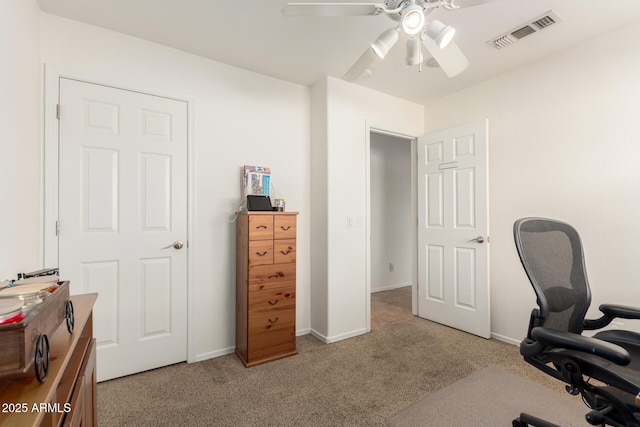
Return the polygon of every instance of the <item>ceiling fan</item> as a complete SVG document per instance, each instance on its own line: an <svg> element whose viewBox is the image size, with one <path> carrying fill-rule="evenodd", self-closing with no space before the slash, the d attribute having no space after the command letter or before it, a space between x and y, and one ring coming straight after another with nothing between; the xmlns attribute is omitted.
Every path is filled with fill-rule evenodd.
<svg viewBox="0 0 640 427"><path fill-rule="evenodd" d="M406 44L406 65L422 67L423 62L422 45L450 78L459 74L469 66L468 60L453 40L455 29L435 19L428 21L427 16L437 9L455 10L461 7L452 0L384 0L377 3L287 3L282 11L284 16L336 16L377 15L384 14L399 24L383 32L365 51L343 77L346 80L354 80L371 75L370 65L377 59L383 59L398 40L401 32L408 37ZM486 3L493 0L462 0L465 7Z"/></svg>

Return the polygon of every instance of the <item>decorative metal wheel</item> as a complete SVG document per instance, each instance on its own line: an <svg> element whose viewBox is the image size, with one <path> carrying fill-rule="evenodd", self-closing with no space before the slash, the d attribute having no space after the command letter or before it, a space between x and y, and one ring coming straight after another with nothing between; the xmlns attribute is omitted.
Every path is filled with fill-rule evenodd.
<svg viewBox="0 0 640 427"><path fill-rule="evenodd" d="M36 344L34 360L35 374L37 379L40 383L44 382L46 378L48 373L50 357L49 346L49 342L48 338L46 334L39 334Z"/></svg>
<svg viewBox="0 0 640 427"><path fill-rule="evenodd" d="M73 332L74 326L74 310L73 305L71 300L68 300L66 304L66 323L68 331L70 334Z"/></svg>

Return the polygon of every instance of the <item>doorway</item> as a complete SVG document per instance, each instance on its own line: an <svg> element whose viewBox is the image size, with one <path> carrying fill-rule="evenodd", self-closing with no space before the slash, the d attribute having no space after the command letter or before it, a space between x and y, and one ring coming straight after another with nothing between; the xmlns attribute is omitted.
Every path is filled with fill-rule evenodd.
<svg viewBox="0 0 640 427"><path fill-rule="evenodd" d="M413 159L413 138L372 129L369 136L369 207L368 234L370 243L369 266L370 302L371 309L370 326L372 330L410 319L413 315L412 307L414 278L414 239L415 233L413 179L412 171Z"/></svg>
<svg viewBox="0 0 640 427"><path fill-rule="evenodd" d="M99 297L94 308L94 335L98 341L99 381L143 371L193 358L188 300L192 298L188 278L193 266L193 258L188 256L192 222L191 200L188 196L192 176L188 166L192 161L192 100L163 96L101 83L92 83L90 78L70 74L53 67L46 67L44 264L59 267L62 279L71 281L71 293L99 292Z"/></svg>
<svg viewBox="0 0 640 427"><path fill-rule="evenodd" d="M382 131L370 125L367 130L366 161L367 197L366 267L367 331L371 331L371 291L380 288L373 284L385 269L395 270L396 264L389 258L396 256L391 244L383 249L390 251L381 258L377 258L375 251L376 242L386 240L375 237L375 197L386 184L379 184L372 169L377 155L371 140L376 140L378 134L411 141L410 179L411 197L411 236L404 239L411 242L412 314L486 338L490 336L488 217L488 165L487 161L488 121L484 120L418 137ZM382 216L386 219L390 216L382 209ZM388 283L383 286L394 286Z"/></svg>

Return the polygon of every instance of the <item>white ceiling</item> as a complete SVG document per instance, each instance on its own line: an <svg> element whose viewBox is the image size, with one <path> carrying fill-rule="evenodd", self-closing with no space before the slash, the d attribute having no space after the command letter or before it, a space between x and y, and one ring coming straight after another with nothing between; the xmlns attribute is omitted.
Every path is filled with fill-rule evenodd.
<svg viewBox="0 0 640 427"><path fill-rule="evenodd" d="M326 17L284 17L281 12L286 0L38 0L43 11L138 37L277 78L305 85L311 84L325 75L341 77L379 34L396 23L386 16ZM404 44L402 38L387 58L374 64L372 78L357 82L364 86L417 102L427 102L545 57L573 45L640 20L640 0L497 0L482 5L451 11L438 9L430 15L457 29L455 40L471 62L470 67L458 76L449 79L440 69L409 67L404 63ZM549 11L553 10L565 21L498 51L488 45L487 41ZM593 53L596 62L598 52Z"/></svg>

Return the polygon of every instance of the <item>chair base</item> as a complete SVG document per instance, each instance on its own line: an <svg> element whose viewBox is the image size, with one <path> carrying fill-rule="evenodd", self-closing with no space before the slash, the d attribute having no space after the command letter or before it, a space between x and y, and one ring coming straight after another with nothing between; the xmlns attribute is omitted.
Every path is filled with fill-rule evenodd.
<svg viewBox="0 0 640 427"><path fill-rule="evenodd" d="M512 427L526 427L530 426L535 427L562 427L544 420L525 413L521 413L519 417L513 420Z"/></svg>

